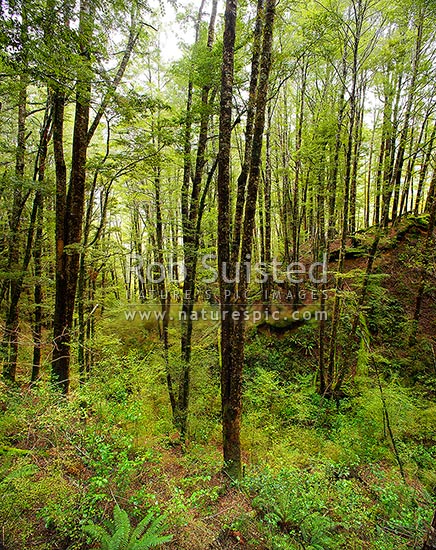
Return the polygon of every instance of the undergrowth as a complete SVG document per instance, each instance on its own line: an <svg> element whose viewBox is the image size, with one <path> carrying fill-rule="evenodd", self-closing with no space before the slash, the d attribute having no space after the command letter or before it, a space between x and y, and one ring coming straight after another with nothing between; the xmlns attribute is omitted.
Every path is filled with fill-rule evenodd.
<svg viewBox="0 0 436 550"><path fill-rule="evenodd" d="M300 343L314 338L313 329L306 328L304 333L273 341L262 335L252 336L247 345L247 364L244 381L243 441L245 477L240 485L231 487L221 473L219 374L216 351L196 349L193 354L192 381L194 389L188 441L182 448L172 424L165 384L165 366L161 356L152 350L115 355L113 346L100 352L100 360L86 383L74 390L67 401L43 383L20 391L1 386L0 449L0 530L6 550L20 548L80 550L99 547L90 536L89 525L101 526L114 535L108 523L120 504L133 531L144 518L167 518L161 537L173 537L157 541L162 547L195 550L217 545L243 544L252 549L374 549L384 550L419 547L435 506L436 468L436 406L421 387L406 387L400 373L378 353L383 396L398 457L394 450L378 382L362 361L352 382L345 385L344 398L335 403L316 394L314 370L299 368L298 361L317 362L312 347ZM402 480L398 456L406 477Z"/></svg>

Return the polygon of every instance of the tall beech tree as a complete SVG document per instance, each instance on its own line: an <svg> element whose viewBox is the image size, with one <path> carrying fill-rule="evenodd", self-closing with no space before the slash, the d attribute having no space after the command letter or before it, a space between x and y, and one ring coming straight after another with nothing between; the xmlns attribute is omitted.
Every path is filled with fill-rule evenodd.
<svg viewBox="0 0 436 550"><path fill-rule="evenodd" d="M52 381L58 384L64 393L68 393L69 385L70 347L76 291L79 269L80 251L85 195L86 165L88 142L88 132L91 94L92 70L90 60L90 50L94 21L93 6L86 0L80 2L78 38L79 60L76 68L77 74L75 109L70 180L67 189L65 165L62 151L62 158L57 158L56 163L63 166L57 166L56 211L56 289L54 320L54 346L52 364ZM58 112L55 118L57 126L57 138L63 141L63 113Z"/></svg>
<svg viewBox="0 0 436 550"><path fill-rule="evenodd" d="M95 22L94 5L87 0L82 0L79 9L79 26L77 36L77 44L78 52L76 70L76 90L70 177L68 185L63 143L63 135L65 100L65 92L61 89L54 89L54 152L56 168L56 289L53 336L54 347L52 362L52 381L58 384L64 393L68 393L69 383L70 348L76 290L79 272L85 199L86 165L88 147L95 132L110 98L115 91L123 76L138 35L132 17L132 29L124 55L119 65L117 72L106 93L91 125L89 124L93 70L90 52L92 47Z"/></svg>
<svg viewBox="0 0 436 550"><path fill-rule="evenodd" d="M231 208L230 161L232 101L234 66L235 26L237 4L232 0L228 0L226 4L221 81L218 180L218 260L220 283L221 315L221 397L222 407L224 471L233 479L239 479L242 474L242 466L240 432L242 397L242 375L244 359L244 318L249 280L247 270L239 268L241 261L250 263L259 182L269 76L271 67L272 42L275 11L275 0L266 0L265 7L258 2L258 17L264 17L260 63L255 89L255 107L254 123L251 129L247 118L246 139L250 139L252 130L252 144L248 159L244 158L244 165L248 162L249 169L246 188L238 182L238 196L232 241ZM258 53L254 50L253 55L252 74L257 72ZM238 204L243 206L242 224L238 209ZM232 276L228 277L229 268Z"/></svg>

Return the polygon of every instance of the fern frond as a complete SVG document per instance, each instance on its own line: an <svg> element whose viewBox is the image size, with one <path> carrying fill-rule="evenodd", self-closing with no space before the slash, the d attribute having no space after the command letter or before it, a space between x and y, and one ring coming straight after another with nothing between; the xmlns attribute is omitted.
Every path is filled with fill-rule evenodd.
<svg viewBox="0 0 436 550"><path fill-rule="evenodd" d="M129 550L144 550L158 546L166 542L168 542L172 539L172 535L162 535L162 533L166 527L165 523L166 517L165 515L161 515L155 518L154 518L153 513L149 513L138 525L134 532L135 537L132 535L131 541L133 544ZM135 540L143 533L146 527L148 527L144 535L139 540Z"/></svg>
<svg viewBox="0 0 436 550"><path fill-rule="evenodd" d="M105 529L98 525L92 523L83 527L83 531L95 540L102 543L102 550L111 550L110 546L111 542L111 538L109 533Z"/></svg>
<svg viewBox="0 0 436 550"><path fill-rule="evenodd" d="M114 521L110 528L111 533L102 527L92 523L84 527L83 530L94 539L102 543L102 550L145 550L156 547L171 540L173 535L161 535L166 528L165 522L166 516L162 515L157 517L151 512L138 524L136 528L132 531L130 520L126 512L117 505L113 511Z"/></svg>
<svg viewBox="0 0 436 550"><path fill-rule="evenodd" d="M149 514L142 519L134 530L131 537L131 542L136 542L141 536L153 518L153 512L149 512Z"/></svg>
<svg viewBox="0 0 436 550"><path fill-rule="evenodd" d="M116 531L113 535L111 539L111 546L110 550L128 550L129 544L129 536L130 530L124 523Z"/></svg>
<svg viewBox="0 0 436 550"><path fill-rule="evenodd" d="M119 507L118 503L114 508L113 512L115 527L115 533L120 527L127 528L129 532L131 528L131 527L129 518L127 512Z"/></svg>
<svg viewBox="0 0 436 550"><path fill-rule="evenodd" d="M165 543L171 541L173 535L165 535L161 536L153 535L149 535L146 533L143 538L139 541L135 542L133 546L129 547L129 550L148 550L149 548L153 548Z"/></svg>

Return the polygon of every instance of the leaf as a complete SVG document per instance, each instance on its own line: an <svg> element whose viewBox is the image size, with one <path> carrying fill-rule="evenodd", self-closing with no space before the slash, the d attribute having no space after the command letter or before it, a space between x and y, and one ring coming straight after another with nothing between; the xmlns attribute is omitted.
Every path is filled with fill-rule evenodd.
<svg viewBox="0 0 436 550"><path fill-rule="evenodd" d="M109 534L105 529L98 525L93 523L83 527L83 531L94 539L102 543L102 550L110 550L110 546L111 538Z"/></svg>
<svg viewBox="0 0 436 550"><path fill-rule="evenodd" d="M131 537L131 542L136 542L141 536L144 532L153 517L153 513L151 511L146 517L142 519L134 530Z"/></svg>
<svg viewBox="0 0 436 550"><path fill-rule="evenodd" d="M120 505L116 505L113 512L115 525L115 530L119 530L118 529L123 526L126 527L127 525L129 532L131 527L127 512L123 510L118 506Z"/></svg>

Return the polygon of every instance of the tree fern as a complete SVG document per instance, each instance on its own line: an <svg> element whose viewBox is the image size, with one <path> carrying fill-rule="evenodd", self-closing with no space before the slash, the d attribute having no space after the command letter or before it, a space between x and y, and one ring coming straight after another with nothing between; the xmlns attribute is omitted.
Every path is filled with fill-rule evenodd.
<svg viewBox="0 0 436 550"><path fill-rule="evenodd" d="M84 532L90 536L95 540L101 543L101 550L145 550L156 547L171 540L172 535L161 535L166 528L164 515L155 517L151 511L133 530L127 513L117 505L114 507L114 520L112 527L109 531L100 526L96 525L92 523L84 527Z"/></svg>

